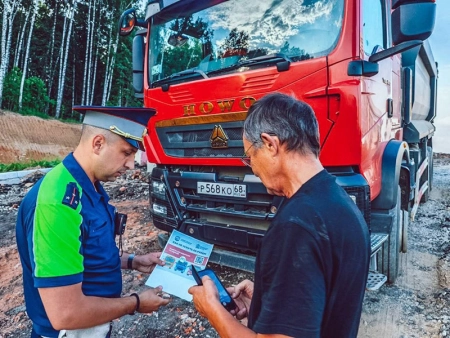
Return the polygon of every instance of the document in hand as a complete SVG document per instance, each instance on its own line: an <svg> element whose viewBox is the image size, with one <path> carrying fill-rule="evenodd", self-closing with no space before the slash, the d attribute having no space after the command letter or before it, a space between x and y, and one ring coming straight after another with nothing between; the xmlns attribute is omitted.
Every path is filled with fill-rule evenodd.
<svg viewBox="0 0 450 338"><path fill-rule="evenodd" d="M145 284L152 287L163 286L163 292L171 294L186 300L191 301L192 297L187 290L192 286L197 285L192 275L191 265L196 266L197 270L202 270L205 268L213 248L213 245L196 239L173 229L173 231L161 255L161 260L165 261L165 266L156 266Z"/></svg>

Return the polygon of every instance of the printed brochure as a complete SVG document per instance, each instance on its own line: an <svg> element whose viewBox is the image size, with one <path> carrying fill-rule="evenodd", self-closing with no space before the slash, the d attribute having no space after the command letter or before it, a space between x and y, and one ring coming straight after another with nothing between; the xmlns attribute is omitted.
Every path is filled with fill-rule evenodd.
<svg viewBox="0 0 450 338"><path fill-rule="evenodd" d="M161 259L165 262L164 266L157 265L147 280L146 285L152 287L163 286L163 292L171 294L186 300L191 301L193 297L188 293L188 289L196 284L192 274L191 265L195 266L199 270L203 270L206 266L213 248L213 245L199 240L175 230L174 229L161 255Z"/></svg>

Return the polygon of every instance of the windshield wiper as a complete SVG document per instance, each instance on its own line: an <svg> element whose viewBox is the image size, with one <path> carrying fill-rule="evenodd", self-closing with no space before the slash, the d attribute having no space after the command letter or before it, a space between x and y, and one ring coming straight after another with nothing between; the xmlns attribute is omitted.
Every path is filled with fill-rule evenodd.
<svg viewBox="0 0 450 338"><path fill-rule="evenodd" d="M198 74L204 79L208 78L207 74L201 70L197 69L193 68L195 69L190 69L178 72L171 75L165 78L158 80L157 80L152 83L152 87L160 86L166 84L172 84L176 83L183 82L186 80L198 77L197 73Z"/></svg>
<svg viewBox="0 0 450 338"><path fill-rule="evenodd" d="M257 57L251 59L241 60L237 63L224 68L219 69L211 71L207 73L208 75L212 74L216 74L233 70L243 67L265 66L269 66L275 64L276 64L278 71L285 71L289 69L290 63L293 61L284 54L280 53L273 53L275 54L270 54Z"/></svg>
<svg viewBox="0 0 450 338"><path fill-rule="evenodd" d="M270 54L257 57L251 59L241 60L237 63L220 69L210 71L206 73L198 68L193 68L175 73L163 79L157 80L152 83L153 88L166 85L175 84L188 81L189 80L197 80L201 78L205 79L209 77L208 75L226 72L244 67L267 66L274 65L275 63L279 72L288 70L291 62L293 62L287 56L281 53L277 53L273 54ZM168 90L168 86L166 86L165 90Z"/></svg>

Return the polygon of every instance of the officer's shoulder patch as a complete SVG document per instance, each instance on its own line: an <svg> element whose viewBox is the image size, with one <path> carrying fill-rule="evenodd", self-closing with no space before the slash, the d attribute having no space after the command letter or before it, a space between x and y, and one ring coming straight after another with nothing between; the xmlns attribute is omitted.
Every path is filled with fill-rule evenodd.
<svg viewBox="0 0 450 338"><path fill-rule="evenodd" d="M62 203L72 208L73 209L77 209L78 206L80 201L80 195L78 187L76 183L75 182L71 182L67 184L65 193L63 198Z"/></svg>

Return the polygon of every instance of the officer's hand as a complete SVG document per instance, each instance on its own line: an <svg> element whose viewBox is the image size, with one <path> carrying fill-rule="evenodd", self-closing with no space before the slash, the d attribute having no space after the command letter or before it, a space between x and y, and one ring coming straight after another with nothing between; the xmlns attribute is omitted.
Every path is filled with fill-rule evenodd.
<svg viewBox="0 0 450 338"><path fill-rule="evenodd" d="M133 268L141 272L146 273L151 273L157 264L162 266L166 263L160 259L161 253L162 252L153 252L155 253L151 253L143 255L136 255L133 261Z"/></svg>
<svg viewBox="0 0 450 338"><path fill-rule="evenodd" d="M149 289L139 294L140 301L140 305L137 311L143 313L150 313L158 310L162 306L164 306L171 302L171 298L163 297L162 291L162 287L160 286L156 288ZM168 296L166 293L164 296Z"/></svg>

